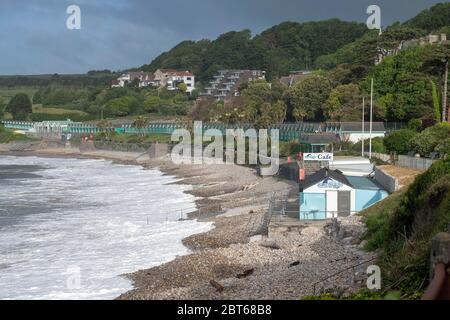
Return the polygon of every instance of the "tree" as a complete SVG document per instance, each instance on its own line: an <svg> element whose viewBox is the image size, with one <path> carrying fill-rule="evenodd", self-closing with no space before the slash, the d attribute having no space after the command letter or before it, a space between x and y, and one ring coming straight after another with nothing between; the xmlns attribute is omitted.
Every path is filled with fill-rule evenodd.
<svg viewBox="0 0 450 320"><path fill-rule="evenodd" d="M240 118L244 121L252 123L261 128L268 128L271 124L283 122L286 116L286 105L281 99L281 95L278 87L272 87L270 84L263 80L256 81L252 81L248 82L242 91L241 94L243 105L243 109L239 110L241 111Z"/></svg>
<svg viewBox="0 0 450 320"><path fill-rule="evenodd" d="M7 109L7 111L11 113L13 117L14 120L27 120L29 115L32 113L32 104L27 94L22 93L18 93L12 98L8 104Z"/></svg>
<svg viewBox="0 0 450 320"><path fill-rule="evenodd" d="M106 103L104 107L104 111L107 116L114 116L112 117L120 116L124 116L132 114L133 112L137 107L138 102L136 98L131 96L126 96L124 97L118 98L111 100Z"/></svg>
<svg viewBox="0 0 450 320"><path fill-rule="evenodd" d="M395 152L398 154L405 154L410 151L410 142L415 138L417 134L415 131L408 129L404 129L395 131L388 135L384 140L384 144L388 152Z"/></svg>
<svg viewBox="0 0 450 320"><path fill-rule="evenodd" d="M441 110L439 98L435 82L433 81L431 81L432 91L432 98L433 104L434 116L437 122L440 122L441 120Z"/></svg>
<svg viewBox="0 0 450 320"><path fill-rule="evenodd" d="M406 122L414 118L429 118L430 114L434 120L432 87L431 80L433 79L429 72L426 62L431 50L435 48L418 46L401 51L398 55L385 58L381 64L374 68L373 73L362 82L362 86L366 92L370 92L370 80L374 77L374 85L376 96L376 101L382 108L386 110L386 119L389 121L399 121Z"/></svg>
<svg viewBox="0 0 450 320"><path fill-rule="evenodd" d="M6 106L3 100L3 99L0 98L0 120L2 120L4 116L4 113Z"/></svg>
<svg viewBox="0 0 450 320"><path fill-rule="evenodd" d="M211 118L213 117L213 113L217 107L216 101L211 97L202 97L202 98L196 101L194 106L191 112L191 116L193 120L208 122L212 120Z"/></svg>
<svg viewBox="0 0 450 320"><path fill-rule="evenodd" d="M287 99L289 107L289 110L294 118L298 121L319 121L323 119L323 107L329 96L332 88L329 80L325 77L317 75L314 75L309 77L305 78L298 82L287 91Z"/></svg>
<svg viewBox="0 0 450 320"><path fill-rule="evenodd" d="M114 131L113 130L113 124L110 122L106 120L101 120L96 124L97 126L100 130L101 136L106 139L109 140Z"/></svg>
<svg viewBox="0 0 450 320"><path fill-rule="evenodd" d="M182 92L184 93L187 92L187 85L183 82L181 82L177 84L177 89Z"/></svg>
<svg viewBox="0 0 450 320"><path fill-rule="evenodd" d="M359 87L354 84L349 84L347 85L341 85L332 90L330 95L328 99L325 104L324 113L327 120L338 121L359 121L361 118L361 112L362 98Z"/></svg>
<svg viewBox="0 0 450 320"><path fill-rule="evenodd" d="M161 105L161 101L160 97L156 96L148 96L144 102L144 110L149 113L156 113L158 112Z"/></svg>
<svg viewBox="0 0 450 320"><path fill-rule="evenodd" d="M437 152L441 144L446 143L446 141L450 136L450 123L440 123L426 129L419 134L413 139L411 141L410 145L413 150L419 153L423 156L425 156L432 152Z"/></svg>
<svg viewBox="0 0 450 320"><path fill-rule="evenodd" d="M138 131L143 137L145 134L145 133L144 129L148 127L149 123L149 119L142 116L139 116L134 120L133 125L134 128L138 129Z"/></svg>

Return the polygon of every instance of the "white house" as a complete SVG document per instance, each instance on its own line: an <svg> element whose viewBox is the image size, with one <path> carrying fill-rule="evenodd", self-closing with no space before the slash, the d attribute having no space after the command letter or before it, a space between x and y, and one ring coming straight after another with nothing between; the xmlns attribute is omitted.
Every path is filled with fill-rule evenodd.
<svg viewBox="0 0 450 320"><path fill-rule="evenodd" d="M179 83L185 83L187 87L187 92L190 93L195 89L195 76L189 71L180 71L172 69L157 69L154 74L155 81L159 82L159 85L165 87L169 90L176 90Z"/></svg>
<svg viewBox="0 0 450 320"><path fill-rule="evenodd" d="M139 87L145 87L158 85L153 74L140 71L138 72L131 72L123 74L116 80L113 80L111 87L125 87L125 85L131 83L135 80L138 79L139 83Z"/></svg>
<svg viewBox="0 0 450 320"><path fill-rule="evenodd" d="M187 88L186 92L191 93L195 88L195 78L193 74L191 72L187 71L176 71L178 72L173 72L168 75L167 82L167 89L170 90L176 90L179 83L183 83L186 84Z"/></svg>
<svg viewBox="0 0 450 320"><path fill-rule="evenodd" d="M342 122L338 125L340 125L340 137L342 141L348 141L354 143L356 143L362 140L367 140L371 137L374 138L379 137L383 138L386 134L385 126L383 122L372 122L372 134L370 134L370 122L364 122L364 130L363 127L362 122L358 123L359 122Z"/></svg>

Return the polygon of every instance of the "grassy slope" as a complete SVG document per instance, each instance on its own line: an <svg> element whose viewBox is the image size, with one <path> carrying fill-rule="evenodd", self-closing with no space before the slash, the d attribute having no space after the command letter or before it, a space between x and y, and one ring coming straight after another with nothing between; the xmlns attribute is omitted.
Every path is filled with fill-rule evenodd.
<svg viewBox="0 0 450 320"><path fill-rule="evenodd" d="M0 87L0 101L2 98L4 103L8 103L10 99L14 96L19 93L23 93L27 94L30 98L31 99L36 91L38 90L38 88L32 87L14 87L12 88Z"/></svg>
<svg viewBox="0 0 450 320"><path fill-rule="evenodd" d="M368 250L382 249L379 262L382 272L384 290L399 290L403 299L415 299L420 297L428 283L429 269L430 241L434 235L445 230L450 220L450 158L436 163L426 172L418 177L410 187L393 195L362 213L368 228L368 232L366 236Z"/></svg>
<svg viewBox="0 0 450 320"><path fill-rule="evenodd" d="M68 114L72 114L87 115L87 113L80 110L72 109L67 109L56 107L44 107L39 104L35 104L37 105L33 105L33 113L41 113L57 115Z"/></svg>

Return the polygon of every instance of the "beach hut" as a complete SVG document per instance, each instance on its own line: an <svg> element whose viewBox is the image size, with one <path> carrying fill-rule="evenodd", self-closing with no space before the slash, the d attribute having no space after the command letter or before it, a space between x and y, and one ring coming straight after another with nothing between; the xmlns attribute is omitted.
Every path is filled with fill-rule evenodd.
<svg viewBox="0 0 450 320"><path fill-rule="evenodd" d="M340 170L332 170L324 168L309 176L299 184L299 193L300 201L299 216L300 220L322 220L353 215L360 211L369 207L388 196L387 192L373 180L367 177L355 177L345 176Z"/></svg>

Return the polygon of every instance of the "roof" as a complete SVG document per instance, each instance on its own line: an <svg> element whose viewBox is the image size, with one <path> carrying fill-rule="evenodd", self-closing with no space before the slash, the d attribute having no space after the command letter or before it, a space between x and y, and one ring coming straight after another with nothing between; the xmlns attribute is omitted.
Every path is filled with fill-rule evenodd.
<svg viewBox="0 0 450 320"><path fill-rule="evenodd" d="M168 75L169 76L194 76L193 73L187 70L180 71L175 69L157 69L163 73Z"/></svg>
<svg viewBox="0 0 450 320"><path fill-rule="evenodd" d="M338 142L339 138L335 134L331 133L319 133L317 134L309 134L301 135L300 137L300 141L305 143L312 144L330 144L334 142Z"/></svg>
<svg viewBox="0 0 450 320"><path fill-rule="evenodd" d="M326 168L324 168L309 176L307 176L305 180L300 182L299 187L300 185L300 189L306 189L324 180L329 177L350 187L353 187L351 183L343 173L338 170L333 171Z"/></svg>
<svg viewBox="0 0 450 320"><path fill-rule="evenodd" d="M354 189L373 190L385 190L380 186L378 185L376 181L367 177L362 177L348 176L347 178L351 183L353 185Z"/></svg>

